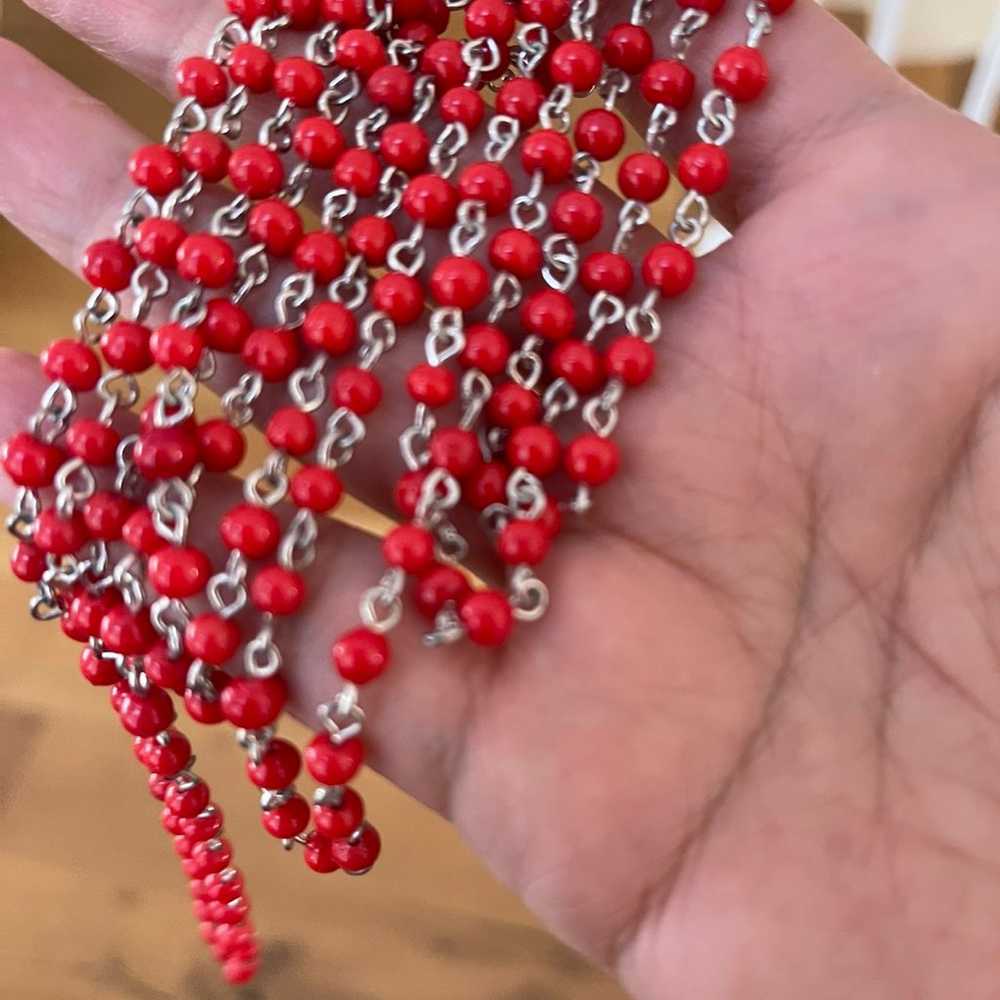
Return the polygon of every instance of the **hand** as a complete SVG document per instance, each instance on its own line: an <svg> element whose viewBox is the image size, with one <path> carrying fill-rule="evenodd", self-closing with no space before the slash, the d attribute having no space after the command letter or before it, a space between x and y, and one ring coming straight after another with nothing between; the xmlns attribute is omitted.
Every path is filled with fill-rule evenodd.
<svg viewBox="0 0 1000 1000"><path fill-rule="evenodd" d="M915 93L818 8L801 1L765 45L774 75L768 97L740 116L733 154L739 171L727 211L737 229L734 241L702 262L695 293L667 311L655 383L627 398L619 433L625 466L580 528L568 527L544 569L554 600L543 624L522 627L501 655L482 655L466 646L427 654L412 618L402 629L392 672L366 692L377 768L456 823L489 864L561 937L614 970L640 999L995 997L1000 827L1000 619L995 606L1000 580L1000 344L997 339L1000 145L995 138ZM89 240L108 232L129 188L123 165L141 138L32 57L2 42L0 208L20 229L69 266ZM180 0L145 3L32 0L33 5L143 78L167 87L175 61L204 45L222 5ZM380 572L373 540L330 525L308 615L282 639L304 719L335 685L326 663L330 638L355 620L357 596ZM400 377L420 349L415 336L384 369L393 398L349 474L354 495L384 507L398 472L394 437L408 420ZM13 355L1 363L0 428L5 436L21 424L42 386L32 361ZM702 79L716 52L743 34L735 8L699 40L693 62ZM652 30L663 44L675 5L664 2ZM228 483L203 502L223 505L236 488Z"/></svg>

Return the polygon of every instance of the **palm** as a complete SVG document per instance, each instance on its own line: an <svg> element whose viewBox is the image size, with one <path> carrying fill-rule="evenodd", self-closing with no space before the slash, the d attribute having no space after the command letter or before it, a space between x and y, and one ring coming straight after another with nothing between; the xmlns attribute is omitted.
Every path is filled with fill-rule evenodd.
<svg viewBox="0 0 1000 1000"><path fill-rule="evenodd" d="M656 387L629 398L620 436L628 465L619 481L604 491L585 531L568 531L546 571L554 606L543 624L522 630L500 658L421 652L416 624L404 638L393 675L370 692L379 766L404 787L453 818L486 859L566 940L617 968L628 986L644 997L900 996L922 983L951 996L960 969L967 995L990 996L989 966L968 967L987 953L981 930L1000 915L990 856L1000 824L990 751L1000 740L994 654L999 640L988 602L998 580L990 515L993 397L999 369L989 343L996 236L976 224L996 217L998 146L990 137L903 90L807 7L788 20L799 73L819 51L836 67L838 93L828 101L823 83L809 82L745 124L747 171L733 209L742 220L737 239L704 264L699 293L666 315L663 372ZM298 669L297 702L305 715L328 690L328 619L349 620L358 589L378 572L374 545L356 537L335 539L327 558L337 563L310 623L285 644ZM394 469L367 473L355 486L365 498L383 497ZM953 933L941 942L941 901L964 906ZM83 24L87 5L44 4ZM42 219L24 224L46 242Z"/></svg>

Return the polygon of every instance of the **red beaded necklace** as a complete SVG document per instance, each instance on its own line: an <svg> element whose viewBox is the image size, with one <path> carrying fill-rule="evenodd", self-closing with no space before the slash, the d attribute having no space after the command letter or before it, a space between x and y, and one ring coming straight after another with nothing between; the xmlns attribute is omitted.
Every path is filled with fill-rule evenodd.
<svg viewBox="0 0 1000 1000"><path fill-rule="evenodd" d="M629 18L595 41L596 0L231 0L205 56L186 59L176 72L180 99L160 143L137 150L128 166L136 186L114 235L87 248L82 271L94 290L74 319L75 337L54 341L41 357L50 384L28 428L5 443L4 468L20 490L8 527L18 540L12 562L16 576L37 586L30 610L84 645L79 666L90 684L110 687L112 705L130 735L190 883L201 930L232 983L252 978L258 951L240 871L209 788L192 770L192 745L175 727L175 694L196 722L233 724L261 802L263 827L319 872L366 873L379 856L380 840L350 782L364 761L362 690L391 664L387 635L401 618L407 579L431 645L460 641L499 647L517 624L543 616L550 597L536 570L558 535L564 513L583 513L620 465L614 433L623 396L653 374L662 301L685 293L695 278L694 248L710 222L707 198L726 186L737 105L759 97L769 78L758 44L793 0L750 0L746 43L723 52L677 175L685 188L667 240L644 254L638 286L629 247L670 182L662 148L696 90L685 52L724 0L682 0L666 58L654 59L650 0L636 0ZM405 520L384 539L385 574L359 600L360 623L332 642L332 662L340 687L317 709L322 728L302 754L275 731L287 697L279 642L284 620L302 607L318 534L343 495L338 473L363 447L366 419L383 400L377 366L403 329L425 332L425 358L405 378L414 416L398 439L405 468L393 498ZM203 477L231 473L245 458L244 432L266 387L285 386L287 398L265 422L270 455L244 482L244 500L223 514L218 528L229 555L220 566L187 540ZM622 160L617 176L624 202L612 227L595 192L601 168L626 142L617 102L633 88L649 103L646 149ZM505 590L474 589L459 568L468 546L452 517L462 505L474 511L506 570ZM244 367L222 396L222 417L198 422L193 402L221 355L237 355ZM139 402L137 375L154 366L162 377L134 431L123 414ZM237 145L254 95L273 95L257 140ZM307 232L298 206L322 187L320 228ZM318 787L312 805L295 788L303 758ZM604 104L571 120L573 99L596 90ZM453 9L464 8L464 40L442 37ZM430 263L424 244L431 230L447 241L448 254ZM252 301L271 323L255 327L246 306ZM473 139L482 143L481 160L469 162Z"/></svg>

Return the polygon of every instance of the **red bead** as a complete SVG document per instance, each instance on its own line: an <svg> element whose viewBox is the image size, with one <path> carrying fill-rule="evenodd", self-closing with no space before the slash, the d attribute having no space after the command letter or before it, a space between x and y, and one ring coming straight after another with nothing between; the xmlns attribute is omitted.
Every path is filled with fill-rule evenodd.
<svg viewBox="0 0 1000 1000"><path fill-rule="evenodd" d="M320 784L330 786L344 785L354 777L363 763L365 754L364 745L359 738L350 738L338 744L332 741L326 733L318 733L306 747L304 754L306 766L312 778Z"/></svg>
<svg viewBox="0 0 1000 1000"><path fill-rule="evenodd" d="M603 65L603 61L600 51L591 43L579 40L564 41L556 47L549 60L549 73L556 83L570 85L576 93L586 93L596 86L600 78Z"/></svg>
<svg viewBox="0 0 1000 1000"><path fill-rule="evenodd" d="M534 566L540 564L547 554L550 544L550 537L540 520L512 519L505 525L500 534L497 543L498 552L503 562L510 566L525 565Z"/></svg>
<svg viewBox="0 0 1000 1000"><path fill-rule="evenodd" d="M475 510L480 511L493 504L505 502L506 494L506 485L510 470L502 462L492 461L484 464L470 477L465 480L462 485L463 500Z"/></svg>
<svg viewBox="0 0 1000 1000"><path fill-rule="evenodd" d="M211 902L227 903L240 898L243 894L245 889L243 877L236 869L206 875L200 882L201 897ZM241 929L244 945L253 940L252 929L244 925ZM225 941L230 947L240 941L240 937L230 937ZM185 826L198 822L200 818L196 817L190 820L183 821ZM212 814L221 814L217 807L211 805ZM276 743L282 743L286 741L275 740Z"/></svg>
<svg viewBox="0 0 1000 1000"><path fill-rule="evenodd" d="M50 486L65 458L65 453L58 446L40 441L31 434L23 431L15 434L5 442L3 453L4 470L16 485L36 489Z"/></svg>
<svg viewBox="0 0 1000 1000"><path fill-rule="evenodd" d="M109 686L117 683L120 679L117 669L113 660L101 656L88 646L82 650L79 663L80 674L93 686Z"/></svg>
<svg viewBox="0 0 1000 1000"><path fill-rule="evenodd" d="M368 683L382 674L390 663L390 647L384 636L365 628L358 628L344 634L334 643L331 653L332 663L343 679L351 683L360 684Z"/></svg>
<svg viewBox="0 0 1000 1000"><path fill-rule="evenodd" d="M254 961L247 961L240 959L234 959L223 962L223 975L228 985L236 986L245 985L252 981L258 970L258 964Z"/></svg>
<svg viewBox="0 0 1000 1000"><path fill-rule="evenodd" d="M244 86L252 93L261 94L270 90L274 82L275 68L275 60L269 51L255 44L245 43L234 46L228 61L229 73L234 83Z"/></svg>
<svg viewBox="0 0 1000 1000"><path fill-rule="evenodd" d="M525 330L551 340L559 340L570 336L574 330L576 318L574 305L568 294L552 289L544 289L529 296L522 305L520 313L521 322Z"/></svg>
<svg viewBox="0 0 1000 1000"><path fill-rule="evenodd" d="M619 254L601 251L592 254L584 259L580 272L580 280L585 290L592 294L602 291L621 297L631 290L634 280L631 263L627 258Z"/></svg>
<svg viewBox="0 0 1000 1000"><path fill-rule="evenodd" d="M292 570L276 565L272 565L263 568L254 575L250 589L250 597L255 606L261 611L276 615L290 615L295 613L301 608L306 596L305 582L300 574Z"/></svg>
<svg viewBox="0 0 1000 1000"><path fill-rule="evenodd" d="M764 0L772 15L779 16L785 13L792 7L794 0Z"/></svg>
<svg viewBox="0 0 1000 1000"><path fill-rule="evenodd" d="M537 22L542 24L551 31L561 28L568 20L571 10L571 0L518 0L517 8L519 20L525 23Z"/></svg>
<svg viewBox="0 0 1000 1000"><path fill-rule="evenodd" d="M399 27L394 37L415 43L424 49L438 39L439 33L435 31L432 25L425 21L413 20L408 20Z"/></svg>
<svg viewBox="0 0 1000 1000"><path fill-rule="evenodd" d="M322 117L317 116L304 119L296 125L293 135L293 148L300 157L312 166L325 169L332 168L346 148L346 142L340 129L332 122Z"/></svg>
<svg viewBox="0 0 1000 1000"><path fill-rule="evenodd" d="M238 899L229 904L213 903L209 905L211 922L221 925L226 924L238 927L245 924L249 913L249 904L243 899ZM241 966L245 965L251 969L255 969L253 962L245 957L242 952L238 952L233 960L234 967L238 962ZM228 969L230 964L228 960L224 969Z"/></svg>
<svg viewBox="0 0 1000 1000"><path fill-rule="evenodd" d="M236 261L232 247L222 238L206 234L194 234L186 238L179 248L177 254L177 265L179 274L188 281L199 283L208 288L219 288L229 283L236 274Z"/></svg>
<svg viewBox="0 0 1000 1000"><path fill-rule="evenodd" d="M488 403L488 414L492 422L506 428L518 427L533 423L538 419L541 411L541 403L537 393L510 380L497 386Z"/></svg>
<svg viewBox="0 0 1000 1000"><path fill-rule="evenodd" d="M366 85L366 93L373 103L384 106L391 113L399 115L408 114L413 107L414 95L414 76L400 65L386 65L375 70L368 79Z"/></svg>
<svg viewBox="0 0 1000 1000"><path fill-rule="evenodd" d="M600 386L604 378L604 371L601 357L590 344L577 340L565 340L556 345L549 359L549 365L553 373L567 382L579 393L589 394Z"/></svg>
<svg viewBox="0 0 1000 1000"><path fill-rule="evenodd" d="M144 507L133 512L124 525L122 531L123 540L135 551L144 555L150 555L168 543L156 531L151 512Z"/></svg>
<svg viewBox="0 0 1000 1000"><path fill-rule="evenodd" d="M103 355L109 366L130 374L134 374L147 370L153 363L149 345L151 331L142 324L120 320L108 327L102 335L100 344Z"/></svg>
<svg viewBox="0 0 1000 1000"><path fill-rule="evenodd" d="M169 785L169 781L157 775L150 774L148 780L148 787L151 795L158 800L161 801L165 798L166 792Z"/></svg>
<svg viewBox="0 0 1000 1000"><path fill-rule="evenodd" d="M244 434L226 420L220 418L207 421L198 426L196 432L200 458L208 471L218 473L230 472L241 464L246 452L246 440Z"/></svg>
<svg viewBox="0 0 1000 1000"><path fill-rule="evenodd" d="M346 27L362 27L367 23L368 19L365 0L321 0L321 13L323 18L328 21L333 21ZM398 17L398 9L394 4L394 10Z"/></svg>
<svg viewBox="0 0 1000 1000"><path fill-rule="evenodd" d="M231 153L229 146L219 135L206 131L191 133L183 141L180 151L181 158L186 168L198 174L207 182L216 183L226 179Z"/></svg>
<svg viewBox="0 0 1000 1000"><path fill-rule="evenodd" d="M469 165L461 173L458 184L462 197L467 200L482 201L485 205L487 215L494 216L504 212L510 205L513 195L513 187L510 176L500 164L489 162L482 162Z"/></svg>
<svg viewBox="0 0 1000 1000"><path fill-rule="evenodd" d="M422 363L415 366L407 375L407 389L411 397L417 402L433 408L445 405L453 400L457 393L457 380L449 368Z"/></svg>
<svg viewBox="0 0 1000 1000"><path fill-rule="evenodd" d="M236 727L253 730L260 729L273 723L281 713L287 701L287 685L279 674L268 678L237 677L232 680L221 693L220 700L223 713L228 721Z"/></svg>
<svg viewBox="0 0 1000 1000"><path fill-rule="evenodd" d="M100 637L106 649L112 652L132 656L144 654L153 646L158 638L150 620L148 611L144 609L134 613L124 606L120 605L109 610L102 620L100 630Z"/></svg>
<svg viewBox="0 0 1000 1000"><path fill-rule="evenodd" d="M640 79L640 90L644 98L652 104L662 104L678 110L685 108L690 102L694 94L695 80L694 74L686 64L676 59L662 59L654 62L647 66Z"/></svg>
<svg viewBox="0 0 1000 1000"><path fill-rule="evenodd" d="M452 224L459 199L457 190L449 181L435 174L424 174L411 179L404 190L402 204L404 209L410 217L423 223L430 228L446 228Z"/></svg>
<svg viewBox="0 0 1000 1000"><path fill-rule="evenodd" d="M513 467L523 467L539 478L547 477L558 468L561 451L561 445L558 437L550 426L539 424L517 427L509 437L506 450L508 460Z"/></svg>
<svg viewBox="0 0 1000 1000"><path fill-rule="evenodd" d="M107 491L98 491L84 503L82 512L85 524L92 538L110 542L119 540L125 523L135 508L131 501L119 493Z"/></svg>
<svg viewBox="0 0 1000 1000"><path fill-rule="evenodd" d="M45 553L31 542L19 542L14 548L11 554L10 561L11 570L18 579L24 582L38 582L42 577L47 567L47 563Z"/></svg>
<svg viewBox="0 0 1000 1000"><path fill-rule="evenodd" d="M644 280L649 287L658 289L665 297L674 297L686 292L693 282L696 271L695 260L688 250L674 243L661 243L651 249L644 258L642 270Z"/></svg>
<svg viewBox="0 0 1000 1000"><path fill-rule="evenodd" d="M185 689L183 696L185 707L190 717L200 723L207 725L217 725L224 721L220 700L218 694L229 682L229 676L218 670L211 670L209 674L214 694L204 693L199 690Z"/></svg>
<svg viewBox="0 0 1000 1000"><path fill-rule="evenodd" d="M465 368L477 368L490 377L497 375L504 370L510 353L510 344L505 334L495 325L482 323L471 326L466 332L466 344L458 360Z"/></svg>
<svg viewBox="0 0 1000 1000"><path fill-rule="evenodd" d="M182 368L192 371L196 369L201 359L204 343L198 328L184 326L179 323L170 323L156 329L151 336L149 346L154 360L165 372L175 368Z"/></svg>
<svg viewBox="0 0 1000 1000"><path fill-rule="evenodd" d="M611 67L623 70L626 74L635 74L641 72L651 61L654 48L650 33L643 27L627 23L620 23L611 28L606 38L603 48L603 56L606 63Z"/></svg>
<svg viewBox="0 0 1000 1000"><path fill-rule="evenodd" d="M593 433L586 433L574 439L565 450L564 465L566 472L573 481L592 486L600 486L612 478L617 471L620 463L618 449L613 441Z"/></svg>
<svg viewBox="0 0 1000 1000"><path fill-rule="evenodd" d="M625 132L621 118L613 112L600 108L587 111L577 120L574 132L575 143L581 151L588 152L600 161L606 161L616 156L624 144Z"/></svg>
<svg viewBox="0 0 1000 1000"><path fill-rule="evenodd" d="M622 380L627 386L637 386L647 381L653 372L655 364L655 353L650 344L640 338L631 336L621 336L610 344L605 354L605 364L608 375Z"/></svg>
<svg viewBox="0 0 1000 1000"><path fill-rule="evenodd" d="M533 277L540 273L543 260L541 246L537 238L526 231L512 228L503 230L495 235L490 245L490 262L495 269L508 271L521 279Z"/></svg>
<svg viewBox="0 0 1000 1000"><path fill-rule="evenodd" d="M491 38L499 42L506 42L512 37L516 24L514 8L504 0L474 0L465 10L465 25L466 33L469 38Z"/></svg>
<svg viewBox="0 0 1000 1000"><path fill-rule="evenodd" d="M311 870L321 874L327 874L339 870L339 866L333 856L331 849L331 841L314 830L308 836L303 849L303 857L306 864Z"/></svg>
<svg viewBox="0 0 1000 1000"><path fill-rule="evenodd" d="M346 31L338 37L336 44L336 58L339 65L346 69L353 70L363 77L367 77L388 61L384 46L376 34L367 30L354 28Z"/></svg>
<svg viewBox="0 0 1000 1000"><path fill-rule="evenodd" d="M410 575L419 575L428 569L435 561L435 548L434 537L429 530L413 525L401 525L390 531L383 541L382 552L387 565L400 568Z"/></svg>
<svg viewBox="0 0 1000 1000"><path fill-rule="evenodd" d="M532 127L537 123L540 109L548 95L537 80L518 77L505 82L498 91L496 101L496 109L498 113L514 118L526 129Z"/></svg>
<svg viewBox="0 0 1000 1000"><path fill-rule="evenodd" d="M340 479L333 471L320 466L307 466L297 472L291 479L290 488L291 497L296 506L320 513L326 513L337 506L342 496L343 489Z"/></svg>
<svg viewBox="0 0 1000 1000"><path fill-rule="evenodd" d="M134 463L144 477L154 480L173 478L186 478L200 458L197 441L193 434L180 427L154 428L140 434L133 451Z"/></svg>
<svg viewBox="0 0 1000 1000"><path fill-rule="evenodd" d="M266 438L273 448L286 452L291 455L300 456L310 451L315 445L317 438L316 422L311 415L293 406L286 406L275 411L269 420L266 429Z"/></svg>
<svg viewBox="0 0 1000 1000"><path fill-rule="evenodd" d="M265 382L277 382L285 380L295 369L299 360L299 352L297 339L293 331L277 328L256 329L248 336L242 351L242 357L245 364L261 374Z"/></svg>
<svg viewBox="0 0 1000 1000"><path fill-rule="evenodd" d="M240 552L249 559L256 559L268 557L276 550L281 534L280 524L275 514L269 509L245 503L241 503L229 510L222 518L220 525L220 534L223 542L229 548Z"/></svg>
<svg viewBox="0 0 1000 1000"><path fill-rule="evenodd" d="M595 196L579 191L569 190L561 193L556 199L551 210L551 221L553 229L566 234L576 243L582 244L595 237L601 230L603 223L603 209L600 202Z"/></svg>
<svg viewBox="0 0 1000 1000"><path fill-rule="evenodd" d="M293 56L280 60L274 68L274 90L279 97L288 100L298 108L310 108L315 106L326 85L326 80L322 69L315 63L305 58Z"/></svg>
<svg viewBox="0 0 1000 1000"><path fill-rule="evenodd" d="M424 309L424 297L422 285L416 278L400 273L389 273L377 279L372 287L372 300L374 308L387 314L398 327L409 325L419 319Z"/></svg>
<svg viewBox="0 0 1000 1000"><path fill-rule="evenodd" d="M290 19L292 27L299 30L309 30L318 26L320 15L320 0L276 0L278 13L287 15Z"/></svg>
<svg viewBox="0 0 1000 1000"><path fill-rule="evenodd" d="M177 252L187 235L183 227L177 221L156 217L144 219L136 228L134 246L139 257L166 269L173 269L176 265Z"/></svg>
<svg viewBox="0 0 1000 1000"><path fill-rule="evenodd" d="M438 112L444 122L457 122L466 126L470 133L476 130L481 123L485 114L485 103L479 93L471 88L464 86L458 86L452 88L444 93L439 101Z"/></svg>
<svg viewBox="0 0 1000 1000"><path fill-rule="evenodd" d="M305 799L299 795L293 795L288 801L274 808L263 811L261 815L262 823L266 831L273 836L280 839L289 839L297 836L305 830L310 820L310 810L309 805Z"/></svg>
<svg viewBox="0 0 1000 1000"><path fill-rule="evenodd" d="M293 783L301 770L301 759L298 749L291 743L282 739L272 739L258 761L248 760L246 767L248 777L252 784L260 788L276 790L285 788Z"/></svg>
<svg viewBox="0 0 1000 1000"><path fill-rule="evenodd" d="M274 151L263 145L251 144L239 148L232 153L228 166L229 177L238 192L255 199L270 198L279 191L284 180L284 169L280 158Z"/></svg>
<svg viewBox="0 0 1000 1000"><path fill-rule="evenodd" d="M346 873L359 874L368 870L374 865L380 855L381 845L379 836L375 828L365 823L358 838L335 840L331 842L330 850L334 860Z"/></svg>
<svg viewBox="0 0 1000 1000"><path fill-rule="evenodd" d="M568 139L560 133L550 129L542 129L528 135L521 144L521 161L524 168L530 175L540 170L546 183L557 183L565 180L569 177L573 161L573 149Z"/></svg>
<svg viewBox="0 0 1000 1000"><path fill-rule="evenodd" d="M708 196L715 194L726 185L730 174L730 163L728 154L723 147L707 143L698 143L685 150L678 162L678 177L682 184L687 188Z"/></svg>
<svg viewBox="0 0 1000 1000"><path fill-rule="evenodd" d="M171 598L188 598L200 593L204 588L212 571L211 564L204 552L191 546L175 547L166 546L160 549L150 557L148 564L148 577L153 586L161 595Z"/></svg>
<svg viewBox="0 0 1000 1000"><path fill-rule="evenodd" d="M196 779L193 783L186 781L182 784L177 781L171 781L167 787L164 802L165 806L175 815L185 818L190 818L198 815L208 806L210 799L210 791L207 785L201 781Z"/></svg>
<svg viewBox="0 0 1000 1000"><path fill-rule="evenodd" d="M626 158L619 167L618 180L622 194L627 198L648 202L656 201L666 190L669 183L669 170L660 158L650 153L635 153Z"/></svg>
<svg viewBox="0 0 1000 1000"><path fill-rule="evenodd" d="M382 387L377 377L367 370L354 366L340 368L331 381L331 393L336 406L342 406L361 416L367 415L378 406L382 398Z"/></svg>
<svg viewBox="0 0 1000 1000"><path fill-rule="evenodd" d="M315 304L306 315L302 328L302 337L306 344L314 349L323 351L333 356L339 356L350 350L356 342L357 330L354 314L339 302L328 301Z"/></svg>
<svg viewBox="0 0 1000 1000"><path fill-rule="evenodd" d="M466 80L468 68L464 60L460 43L453 39L439 39L427 47L422 54L420 68L421 72L429 74L435 78L439 91L443 91L462 85Z"/></svg>
<svg viewBox="0 0 1000 1000"><path fill-rule="evenodd" d="M388 125L382 132L379 139L380 153L387 164L397 167L412 176L425 169L430 149L430 140L425 131L418 125L408 122L399 122Z"/></svg>
<svg viewBox="0 0 1000 1000"><path fill-rule="evenodd" d="M141 762L151 773L167 777L172 777L185 767L191 759L192 751L190 742L183 734L176 730L167 730L158 738L142 738L139 742L142 748Z"/></svg>
<svg viewBox="0 0 1000 1000"><path fill-rule="evenodd" d="M183 694L186 686L187 675L192 661L182 653L173 658L165 641L161 640L154 645L144 657L143 667L150 680L159 687ZM181 768L179 766L165 773L173 773Z"/></svg>
<svg viewBox="0 0 1000 1000"><path fill-rule="evenodd" d="M159 688L154 687L144 694L129 693L124 697L118 711L123 727L133 736L152 737L170 727L176 716L172 701L168 693Z"/></svg>
<svg viewBox="0 0 1000 1000"><path fill-rule="evenodd" d="M414 518L421 496L422 490L427 474L423 469L408 472L401 476L395 485L393 499L397 510L406 518Z"/></svg>
<svg viewBox="0 0 1000 1000"><path fill-rule="evenodd" d="M431 461L434 466L445 469L457 478L462 479L474 473L482 463L482 457L478 440L474 432L457 427L441 427L432 434L429 444Z"/></svg>
<svg viewBox="0 0 1000 1000"><path fill-rule="evenodd" d="M275 199L263 201L254 205L248 216L248 233L253 240L264 245L268 253L277 257L287 257L293 252L303 236L303 224L299 213L286 203Z"/></svg>
<svg viewBox="0 0 1000 1000"><path fill-rule="evenodd" d="M768 64L759 49L743 46L736 46L727 50L721 55L716 63L713 75L715 86L722 90L735 101L740 103L753 101L762 94L769 80Z"/></svg>
<svg viewBox="0 0 1000 1000"><path fill-rule="evenodd" d="M132 274L135 268L135 262L129 251L117 241L108 239L93 243L85 251L82 264L82 272L86 280L95 287L105 289L111 292L121 291L129 287Z"/></svg>
<svg viewBox="0 0 1000 1000"><path fill-rule="evenodd" d="M162 198L178 188L184 179L183 168L180 157L173 150L166 146L154 144L141 147L132 154L128 164L128 168L131 178L138 187L147 189L155 197Z"/></svg>
<svg viewBox="0 0 1000 1000"><path fill-rule="evenodd" d="M430 278L430 289L436 301L443 306L454 306L464 311L472 310L483 302L489 291L489 277L484 267L478 261L466 257L450 256L442 259L434 266Z"/></svg>
<svg viewBox="0 0 1000 1000"><path fill-rule="evenodd" d="M478 645L486 647L498 647L506 641L513 626L512 609L505 595L498 591L487 590L471 594L459 605L459 617L471 641Z"/></svg>
<svg viewBox="0 0 1000 1000"><path fill-rule="evenodd" d="M41 354L41 366L46 376L53 381L63 381L71 389L78 392L88 392L96 386L101 374L101 367L99 359L92 349L85 344L73 339L62 339L52 342Z"/></svg>
<svg viewBox="0 0 1000 1000"><path fill-rule="evenodd" d="M417 608L423 616L432 621L446 604L450 602L458 603L470 592L470 586L464 575L455 567L443 565L436 565L422 575L414 591L414 600Z"/></svg>
<svg viewBox="0 0 1000 1000"><path fill-rule="evenodd" d="M180 63L176 71L176 81L179 93L183 96L192 97L204 108L212 108L222 103L228 95L228 81L221 67L209 59L202 57L189 57Z"/></svg>
<svg viewBox="0 0 1000 1000"><path fill-rule="evenodd" d="M205 660L208 664L219 665L231 658L238 648L241 637L239 626L233 621L210 612L205 612L193 618L185 628L185 646L187 651L193 658Z"/></svg>
<svg viewBox="0 0 1000 1000"><path fill-rule="evenodd" d="M45 510L40 513L36 521L33 537L34 544L45 553L60 556L75 553L87 541L88 535L87 529L81 515L77 513L66 518L61 517L53 510Z"/></svg>
<svg viewBox="0 0 1000 1000"><path fill-rule="evenodd" d="M360 254L369 265L377 267L385 264L389 250L396 238L395 230L391 222L387 219L376 216L365 216L356 220L348 232L348 246L352 252Z"/></svg>
<svg viewBox="0 0 1000 1000"><path fill-rule="evenodd" d="M206 307L207 312L201 330L207 347L225 353L240 353L252 328L252 323L245 309L223 298L209 300Z"/></svg>
<svg viewBox="0 0 1000 1000"><path fill-rule="evenodd" d="M342 839L350 836L360 827L364 820L364 804L360 796L350 786L339 790L339 805L318 803L313 808L313 819L316 827L320 834L332 839Z"/></svg>
<svg viewBox="0 0 1000 1000"><path fill-rule="evenodd" d="M274 16L276 11L274 0L227 0L227 6L231 13L240 18L245 27L250 28L259 18L270 18Z"/></svg>
<svg viewBox="0 0 1000 1000"><path fill-rule="evenodd" d="M210 874L219 873L228 867L233 857L232 846L224 839L211 838L195 842L192 846L189 857L192 863L190 867L193 878L203 878Z"/></svg>
<svg viewBox="0 0 1000 1000"><path fill-rule="evenodd" d="M377 192L381 173L381 165L376 155L368 149L356 147L346 151L338 160L333 169L333 180L337 186L347 188L361 198L369 198Z"/></svg>

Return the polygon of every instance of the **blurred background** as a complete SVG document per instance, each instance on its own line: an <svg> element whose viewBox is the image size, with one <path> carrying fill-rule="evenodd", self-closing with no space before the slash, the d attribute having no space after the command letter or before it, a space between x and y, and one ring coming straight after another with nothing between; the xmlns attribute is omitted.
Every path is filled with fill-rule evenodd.
<svg viewBox="0 0 1000 1000"><path fill-rule="evenodd" d="M0 674L0 994L13 1000L212 1000L232 995L197 939L183 877L124 735L109 716L105 692L88 689L78 678L74 651L55 627L33 626L24 612L25 590L5 572L0 574L0 631L7 662ZM448 826L369 773L361 782L388 846L380 866L364 880L314 876L294 857L276 857L273 842L259 831L258 811L252 794L227 794L223 805L247 875L265 948L260 980L239 995L278 1000L613 1000L623 996L611 982L541 931L517 901L492 880ZM864 0L835 6L838 13L919 86L980 120L995 122L1000 25L994 0ZM0 342L38 352L82 301L83 285L46 258L0 217ZM3 33L108 104L143 132L156 133L168 113L165 101L14 0L2 5ZM227 731L199 731L199 770L211 782L243 791L242 761ZM355 508L350 515L370 528L379 525Z"/></svg>

